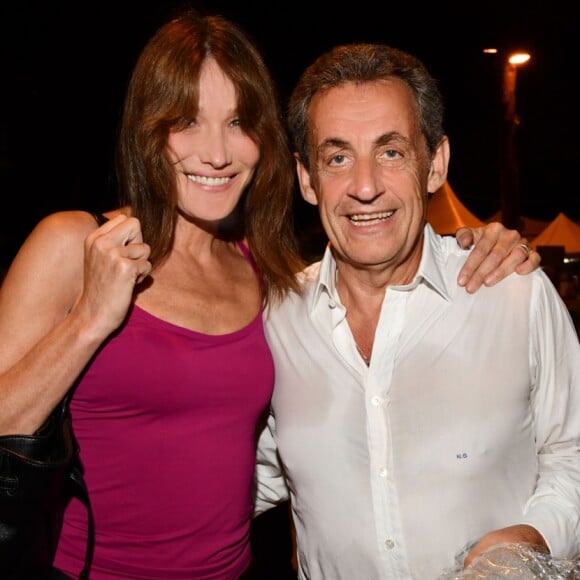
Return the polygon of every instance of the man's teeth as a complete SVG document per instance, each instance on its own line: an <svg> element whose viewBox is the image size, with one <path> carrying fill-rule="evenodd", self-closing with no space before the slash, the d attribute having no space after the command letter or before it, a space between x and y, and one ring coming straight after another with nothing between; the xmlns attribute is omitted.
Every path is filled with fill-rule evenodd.
<svg viewBox="0 0 580 580"><path fill-rule="evenodd" d="M386 219L390 217L394 214L394 211L387 211L383 212L368 214L355 214L350 217L351 222L357 225L367 225L370 223L374 223Z"/></svg>
<svg viewBox="0 0 580 580"><path fill-rule="evenodd" d="M187 178L192 181L199 184L211 186L215 186L224 185L228 183L231 177L213 177L196 175L188 174Z"/></svg>

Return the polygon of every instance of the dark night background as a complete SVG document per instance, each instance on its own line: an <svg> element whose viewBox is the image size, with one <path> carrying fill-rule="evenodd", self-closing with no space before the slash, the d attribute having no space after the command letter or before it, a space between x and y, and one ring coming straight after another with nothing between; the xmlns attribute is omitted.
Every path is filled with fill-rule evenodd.
<svg viewBox="0 0 580 580"><path fill-rule="evenodd" d="M579 222L580 206L577 202L579 158L578 38L580 31L572 1L522 1L393 3L364 0L353 2L324 2L296 0L287 2L207 0L196 5L234 18L249 32L261 49L278 84L283 102L301 70L319 53L337 43L357 41L384 41L418 55L438 79L447 104L446 127L451 143L452 154L449 181L459 199L483 221L499 210L499 131L502 60L511 49L525 49L533 55L531 61L517 70L517 110L522 121L517 133L522 215L549 221L560 212ZM112 162L115 137L125 86L136 56L150 35L183 2L42 2L10 0L0 8L1 52L0 190L4 207L0 229L0 267L10 260L27 233L44 214L63 209L107 210L116 204ZM297 228L305 228L313 216L297 204ZM483 55L482 48L496 46L500 55Z"/></svg>

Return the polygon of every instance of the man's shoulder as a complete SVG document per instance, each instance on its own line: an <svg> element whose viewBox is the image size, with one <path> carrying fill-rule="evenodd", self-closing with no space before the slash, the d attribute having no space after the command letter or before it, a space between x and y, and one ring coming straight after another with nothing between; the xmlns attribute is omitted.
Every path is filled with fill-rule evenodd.
<svg viewBox="0 0 580 580"><path fill-rule="evenodd" d="M268 310L266 320L271 323L277 321L289 321L296 320L300 313L307 311L312 301L313 295L318 285L320 266L320 262L316 262L309 265L297 274L297 280L299 284L299 291L290 291L281 301L271 305Z"/></svg>

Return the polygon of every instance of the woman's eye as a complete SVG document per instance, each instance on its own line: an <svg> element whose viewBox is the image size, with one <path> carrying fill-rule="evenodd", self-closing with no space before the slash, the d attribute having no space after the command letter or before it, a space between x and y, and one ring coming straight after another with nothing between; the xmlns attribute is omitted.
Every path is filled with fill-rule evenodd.
<svg viewBox="0 0 580 580"><path fill-rule="evenodd" d="M184 118L178 123L177 128L178 131L182 131L193 128L196 124L196 121L191 119Z"/></svg>

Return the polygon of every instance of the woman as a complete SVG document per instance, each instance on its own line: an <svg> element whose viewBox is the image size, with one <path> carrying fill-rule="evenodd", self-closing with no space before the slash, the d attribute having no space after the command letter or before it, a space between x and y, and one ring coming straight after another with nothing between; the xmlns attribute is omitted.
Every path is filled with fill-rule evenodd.
<svg viewBox="0 0 580 580"><path fill-rule="evenodd" d="M124 204L102 218L80 211L60 212L44 218L28 237L8 271L0 296L0 433L33 433L71 386L75 389L71 410L95 517L96 539L90 579L139 578L234 580L241 577L250 563L249 531L255 451L255 431L273 389L274 367L261 327L264 304L281 299L295 284L294 273L301 267L290 225L294 174L273 86L261 56L238 27L223 18L187 12L159 29L141 53L128 87L119 142L119 172ZM82 567L86 538L86 509L74 499L68 508L55 562L55 578L74 577Z"/></svg>

